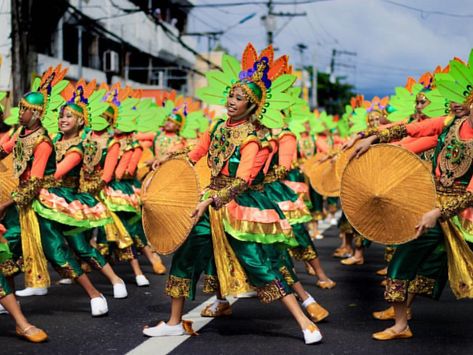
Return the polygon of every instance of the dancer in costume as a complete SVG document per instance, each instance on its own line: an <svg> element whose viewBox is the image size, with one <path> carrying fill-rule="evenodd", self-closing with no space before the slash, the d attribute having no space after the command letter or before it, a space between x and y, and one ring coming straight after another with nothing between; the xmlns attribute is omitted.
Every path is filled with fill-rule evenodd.
<svg viewBox="0 0 473 355"><path fill-rule="evenodd" d="M100 191L100 197L107 207L111 211L120 219L127 232L132 238L134 250L138 250L144 253L153 266L153 270L160 274L165 272L165 268L158 256L152 252L142 229L141 220L141 203L139 195L140 184L133 178L139 158L135 155L141 153L137 150L134 157L134 150L139 147L139 143L133 140L133 132L136 127L136 122L139 112L134 108L139 104L139 99L131 97L131 89L127 88L121 89L118 83L107 93L106 100L109 106L104 115L115 131L113 137L108 143L102 178L107 185ZM135 279L138 286L149 286L149 281L142 272L137 258L124 257L129 260L135 275ZM99 243L105 244L102 231ZM134 165L135 169L129 169L130 161ZM125 244L129 243L125 237ZM123 238L124 231L120 232Z"/></svg>
<svg viewBox="0 0 473 355"><path fill-rule="evenodd" d="M44 127L57 122L57 109L65 102L60 94L69 83L63 79L67 71L59 66L55 69L51 68L33 82L32 91L26 94L20 102L20 123L22 127L17 135L0 148L0 158L12 152L14 157L14 174L20 181L18 189L12 194L12 200L3 203L0 209L0 215L5 214L4 223L7 228L5 236L16 260L22 255L25 269L25 285L32 290L41 290L45 293L50 283L46 259L50 262L62 277L76 279L90 297L93 317L108 313L107 302L101 293L94 287L77 262L63 235L66 230L70 230L69 226L43 217L36 211L48 209L38 199L57 183L54 174L56 170L56 159L52 142Z"/></svg>
<svg viewBox="0 0 473 355"><path fill-rule="evenodd" d="M48 338L46 332L28 322L28 321L21 310L20 306L16 299L4 274L4 270L6 269L11 271L12 259L12 254L9 249L7 241L2 237L6 230L4 226L0 224L0 314L3 313L8 312L15 322L16 326L16 334L21 337L31 342L36 343L45 342Z"/></svg>
<svg viewBox="0 0 473 355"><path fill-rule="evenodd" d="M262 168L269 152L267 148L261 148L257 132L258 121L269 126L282 125L282 117L279 110L290 104L290 99L284 92L294 83L294 77L287 75L278 76L283 63L275 62L271 68L267 66L274 61L265 55L265 50L259 58L252 44L248 45L243 56L242 65L232 57L224 55L222 65L224 73L218 72L214 73L226 78L225 84L209 75L209 86L199 92L200 97L210 103L222 104L226 101L228 120L217 120L203 136L199 144L188 156L190 162L196 162L206 155L212 172L212 184L194 213L198 221L188 238L174 255L166 290L172 299L171 319L156 326L144 329L144 334L152 336L181 335L185 333L182 320L184 297L194 299L196 283L202 271L208 264L212 251L212 237L218 235L218 242L228 243L236 256L230 265L221 262L228 255L215 251L215 258L221 291L224 297L230 290L224 288L229 280L228 267L236 267L237 263L243 267L244 273L239 275L242 283L247 276L250 283L257 288L258 297L266 304L280 298L298 322L303 332L307 344L321 341L321 335L318 329L304 314L278 270L274 270L270 262L265 258L262 243L284 243L294 246L295 240L289 225L281 211L259 191L249 188L253 184L258 185L263 181ZM271 109L272 99L280 105L277 109Z"/></svg>
<svg viewBox="0 0 473 355"><path fill-rule="evenodd" d="M452 290L458 298L473 297L473 276L469 270L473 270L473 253L467 243L473 242L470 230L469 210L473 205L473 182L471 168L473 145L473 94L471 90L473 83L473 50L468 65L450 61L451 71L447 74L436 76L436 83L441 93L453 102L463 102L460 109L455 103L457 115L453 118L442 117L423 121L419 123L403 124L382 130L360 142L355 151L356 156L363 154L373 142L388 142L398 140L407 136L420 137L439 135L438 141L432 161L432 170L436 183L439 207L425 214L421 219L417 227L418 238L412 241L397 247L388 269L388 280L384 298L393 305L395 322L394 326L378 333L373 334L373 338L380 340L387 340L412 337L412 333L408 325L409 311L416 293L438 299L446 282L448 276Z"/></svg>
<svg viewBox="0 0 473 355"><path fill-rule="evenodd" d="M381 99L378 97L374 97L371 101L365 100L363 102L363 108L359 110L356 110L356 114L351 117L362 122L355 123L354 126L357 130L362 126L364 121L367 129L375 129L382 125L388 124L386 108L389 101L388 96ZM364 249L370 246L371 242L358 233L351 225L343 214L341 219L340 228L346 236L348 244L351 244L350 238L352 239L355 247L353 255L340 261L345 265L360 265L364 264Z"/></svg>
<svg viewBox="0 0 473 355"><path fill-rule="evenodd" d="M59 222L63 225L72 227L72 230L64 233L65 238L74 252L80 259L99 271L107 277L113 286L114 298L127 298L127 291L124 282L116 274L97 249L92 247L85 233L86 230L101 227L112 222L106 207L100 202L87 192L79 192L80 182L80 174L83 167L85 133L83 131L84 126L97 115L98 116L106 110L107 106L101 101L106 91L95 91L96 85L95 80L86 85L85 80L79 80L75 87L70 83L61 94L66 100L66 104L61 107L59 121L50 127L46 127L49 133L60 131L53 140L56 156L57 167L53 177L59 182L56 186L41 191L39 199L41 203L32 205L36 212L44 218L53 221ZM51 225L52 229L58 226Z"/></svg>

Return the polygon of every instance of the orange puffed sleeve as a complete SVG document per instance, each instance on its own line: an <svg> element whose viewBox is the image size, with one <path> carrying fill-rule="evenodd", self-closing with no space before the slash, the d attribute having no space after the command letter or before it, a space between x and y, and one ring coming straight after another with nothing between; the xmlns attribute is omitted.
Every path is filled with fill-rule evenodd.
<svg viewBox="0 0 473 355"><path fill-rule="evenodd" d="M136 133L134 136L135 139L139 141L153 141L156 135L156 133L152 132L139 132L141 133Z"/></svg>
<svg viewBox="0 0 473 355"><path fill-rule="evenodd" d="M295 153L297 156L297 141L295 136L287 134L280 138L279 143L279 160L278 164L285 167L289 171L291 167L294 155Z"/></svg>
<svg viewBox="0 0 473 355"><path fill-rule="evenodd" d="M437 117L439 118L434 118L426 120L420 122L416 122L406 125L406 129L409 136L414 137L420 137L440 135L442 132L445 126L446 117Z"/></svg>
<svg viewBox="0 0 473 355"><path fill-rule="evenodd" d="M69 172L75 167L81 163L83 156L79 152L73 151L74 152L67 153L63 160L59 163L57 164L56 171L54 175L55 180L56 179L60 179Z"/></svg>
<svg viewBox="0 0 473 355"><path fill-rule="evenodd" d="M107 183L109 183L112 179L119 160L120 146L117 142L110 147L108 148L107 152L102 173L102 180Z"/></svg>
<svg viewBox="0 0 473 355"><path fill-rule="evenodd" d="M207 154L209 149L211 140L209 131L207 131L200 137L199 141L192 151L191 150L188 154L188 158L194 163L196 163L203 157Z"/></svg>
<svg viewBox="0 0 473 355"><path fill-rule="evenodd" d="M269 148L267 148L260 150L260 145L256 142L248 142L241 150L241 157L239 165L235 176L244 180L249 183L251 182L252 178L254 178L262 168L268 157L269 153ZM261 154L257 154L261 151Z"/></svg>
<svg viewBox="0 0 473 355"><path fill-rule="evenodd" d="M6 139L4 143L1 146L5 153L9 154L12 152L17 140L16 137L12 137L11 139Z"/></svg>
<svg viewBox="0 0 473 355"><path fill-rule="evenodd" d="M327 153L329 150L328 140L325 138L326 139L321 139L320 137L316 139L316 143L317 153Z"/></svg>
<svg viewBox="0 0 473 355"><path fill-rule="evenodd" d="M138 147L134 149L126 172L129 174L127 175L133 176L135 173L137 167L142 155L143 151L143 149L139 147Z"/></svg>
<svg viewBox="0 0 473 355"><path fill-rule="evenodd" d="M271 147L271 152L270 152L266 161L264 165L264 169L263 170L265 175L268 172L271 164L271 162L275 154L277 153L278 149L278 144L275 140L271 139L269 142L269 143Z"/></svg>
<svg viewBox="0 0 473 355"><path fill-rule="evenodd" d="M419 154L433 148L437 146L438 138L437 136L430 136L426 137L415 138L411 137L407 137L399 142L398 143L400 146L406 149L415 154Z"/></svg>
<svg viewBox="0 0 473 355"><path fill-rule="evenodd" d="M50 142L46 141L42 141L44 142L39 143L34 152L34 159L32 165L30 176L31 177L43 178L48 161L53 151L53 148Z"/></svg>
<svg viewBox="0 0 473 355"><path fill-rule="evenodd" d="M130 162L133 152L133 150L129 150L124 153L120 159L115 171L115 178L119 180L121 180L123 177Z"/></svg>

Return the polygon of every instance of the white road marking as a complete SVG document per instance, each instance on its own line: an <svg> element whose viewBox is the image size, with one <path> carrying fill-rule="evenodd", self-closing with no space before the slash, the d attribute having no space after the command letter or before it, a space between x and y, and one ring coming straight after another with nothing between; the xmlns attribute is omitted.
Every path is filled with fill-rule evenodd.
<svg viewBox="0 0 473 355"><path fill-rule="evenodd" d="M164 355L168 354L192 336L186 335L184 336L153 337L146 340L134 349L127 353L127 355ZM217 297L213 296L183 316L183 319L193 321L193 329L197 332L202 328L213 320L213 318L200 316L201 311L209 304L213 303ZM319 231L322 233L331 226L323 222L319 224ZM228 301L232 304L236 302L239 298L228 297Z"/></svg>
<svg viewBox="0 0 473 355"><path fill-rule="evenodd" d="M126 355L161 355L168 354L185 341L192 336L186 335L184 336L179 336L157 337L147 339L140 345L131 351ZM206 325L213 320L213 318L200 316L201 311L209 304L213 303L217 297L213 296L206 301L190 311L190 312L183 316L183 319L193 321L193 329L197 332ZM228 297L228 301L232 304L236 302L237 298Z"/></svg>

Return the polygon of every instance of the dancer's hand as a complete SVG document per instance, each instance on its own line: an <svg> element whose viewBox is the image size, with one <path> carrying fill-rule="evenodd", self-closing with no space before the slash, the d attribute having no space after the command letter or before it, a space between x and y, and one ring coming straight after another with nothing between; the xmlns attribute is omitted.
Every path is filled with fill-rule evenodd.
<svg viewBox="0 0 473 355"><path fill-rule="evenodd" d="M355 148L349 159L350 161L354 158L356 157L357 159L360 157L369 150L370 146L377 140L377 136L371 136L369 137L364 139L360 141L360 142Z"/></svg>
<svg viewBox="0 0 473 355"><path fill-rule="evenodd" d="M436 224L441 215L441 212L439 208L436 208L426 213L421 217L420 221L416 226L416 237L418 237L422 234L428 229L434 228Z"/></svg>
<svg viewBox="0 0 473 355"><path fill-rule="evenodd" d="M199 220L205 212L212 202L212 200L210 197L209 199L202 201L198 204L195 210L192 214L191 217L197 219L195 220Z"/></svg>
<svg viewBox="0 0 473 355"><path fill-rule="evenodd" d="M357 141L361 139L361 138L357 133L355 136L351 138L346 142L343 144L341 148L343 152L344 151L347 150L354 146Z"/></svg>

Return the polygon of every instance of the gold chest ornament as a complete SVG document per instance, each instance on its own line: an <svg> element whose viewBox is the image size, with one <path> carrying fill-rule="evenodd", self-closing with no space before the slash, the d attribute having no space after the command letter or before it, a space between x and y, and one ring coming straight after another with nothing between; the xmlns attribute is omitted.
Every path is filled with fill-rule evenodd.
<svg viewBox="0 0 473 355"><path fill-rule="evenodd" d="M232 156L236 149L238 147L256 130L253 124L249 122L244 123L234 127L229 127L224 123L219 125L212 136L208 153L208 163L213 177L216 177L220 172L228 159Z"/></svg>
<svg viewBox="0 0 473 355"><path fill-rule="evenodd" d="M440 182L444 187L449 187L453 185L456 179L460 178L468 172L471 166L473 159L473 140L462 140L460 137L459 132L462 125L467 119L467 118L457 120L450 129L446 137L444 146L439 155L439 165L441 173Z"/></svg>
<svg viewBox="0 0 473 355"><path fill-rule="evenodd" d="M13 165L14 173L15 177L19 178L25 171L32 156L33 156L36 145L40 143L46 136L46 132L44 128L40 127L40 128L26 136L19 135L16 142L15 146L13 149L13 154L14 160Z"/></svg>

